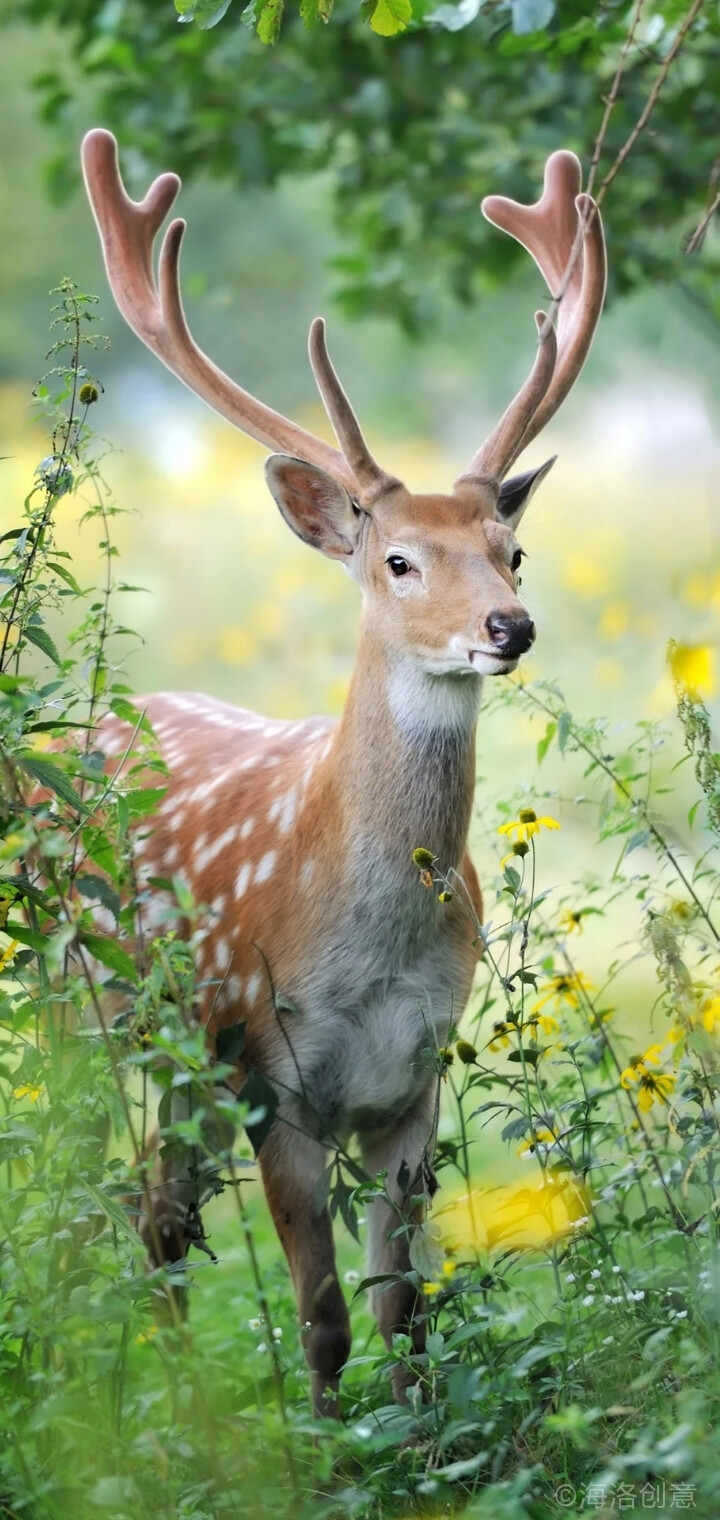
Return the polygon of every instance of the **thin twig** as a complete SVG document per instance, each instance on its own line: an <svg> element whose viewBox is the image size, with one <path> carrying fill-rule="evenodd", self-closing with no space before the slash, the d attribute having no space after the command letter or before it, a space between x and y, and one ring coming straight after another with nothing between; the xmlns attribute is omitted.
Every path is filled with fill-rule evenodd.
<svg viewBox="0 0 720 1520"><path fill-rule="evenodd" d="M692 254L696 252L703 242L705 234L714 215L720 206L720 192L718 192L713 200L695 231L691 236L687 243L685 250L685 254Z"/></svg>

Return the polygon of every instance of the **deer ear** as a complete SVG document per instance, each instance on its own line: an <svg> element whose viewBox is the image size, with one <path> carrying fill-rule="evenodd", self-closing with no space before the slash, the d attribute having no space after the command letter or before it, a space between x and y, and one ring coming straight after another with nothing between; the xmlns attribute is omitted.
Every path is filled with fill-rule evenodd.
<svg viewBox="0 0 720 1520"><path fill-rule="evenodd" d="M549 472L558 456L554 456L538 468L510 478L502 484L496 510L498 520L514 529L518 525L535 491Z"/></svg>
<svg viewBox="0 0 720 1520"><path fill-rule="evenodd" d="M330 475L318 467L289 456L277 454L266 460L265 475L269 488L285 521L302 540L331 558L342 559L352 555L357 542L359 514L345 488Z"/></svg>

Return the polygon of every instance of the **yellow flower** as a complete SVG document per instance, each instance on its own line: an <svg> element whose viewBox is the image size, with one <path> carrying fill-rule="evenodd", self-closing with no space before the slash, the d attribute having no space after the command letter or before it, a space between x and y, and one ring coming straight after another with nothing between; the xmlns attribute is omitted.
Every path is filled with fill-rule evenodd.
<svg viewBox="0 0 720 1520"><path fill-rule="evenodd" d="M673 643L670 650L668 662L672 676L677 686L681 687L691 698L713 695L716 688L715 671L715 654L713 649L706 645L688 645L680 643Z"/></svg>
<svg viewBox="0 0 720 1520"><path fill-rule="evenodd" d="M432 1297L441 1291L442 1284L435 1282L424 1282L422 1285L422 1291L425 1296Z"/></svg>
<svg viewBox="0 0 720 1520"><path fill-rule="evenodd" d="M697 1020L709 1035L715 1035L720 1029L720 997L716 996L703 1000Z"/></svg>
<svg viewBox="0 0 720 1520"><path fill-rule="evenodd" d="M557 1136L550 1130L545 1128L534 1132L531 1136L523 1141L517 1150L517 1154L520 1158L534 1153L539 1145L550 1146L556 1142Z"/></svg>
<svg viewBox="0 0 720 1520"><path fill-rule="evenodd" d="M582 972L560 974L553 977L540 989L541 995L535 1006L534 1012L536 1013L549 1002L555 999L560 999L575 1009L580 1005L580 993L590 991L592 984Z"/></svg>
<svg viewBox="0 0 720 1520"><path fill-rule="evenodd" d="M21 1099L25 1097L29 1098L31 1102L36 1102L40 1097L44 1089L42 1084L26 1083L13 1089L12 1096L17 1099Z"/></svg>
<svg viewBox="0 0 720 1520"><path fill-rule="evenodd" d="M513 833L517 831L519 841L526 841L540 832L541 826L551 830L556 830L560 828L560 824L556 820L544 816L538 817L532 808L520 809L518 818L500 826L498 832L512 837Z"/></svg>
<svg viewBox="0 0 720 1520"><path fill-rule="evenodd" d="M493 1025L493 1036L488 1045L488 1049L492 1052L496 1052L503 1047L509 1046L510 1042L510 1035L516 1027L504 1021L499 1021Z"/></svg>
<svg viewBox="0 0 720 1520"><path fill-rule="evenodd" d="M648 1062L658 1065L663 1050L662 1046L655 1044L646 1051L645 1056L635 1056L621 1074L620 1080L624 1090L630 1090L637 1084L637 1101L641 1111L648 1112L656 1101L666 1106L677 1082L676 1074L651 1070Z"/></svg>
<svg viewBox="0 0 720 1520"><path fill-rule="evenodd" d="M560 914L559 921L559 928L566 934L570 934L575 932L582 933L582 910L565 910Z"/></svg>
<svg viewBox="0 0 720 1520"><path fill-rule="evenodd" d="M553 1241L573 1234L587 1222L590 1203L589 1195L580 1181L563 1173L549 1173L536 1185L512 1183L492 1188L474 1188L472 1192L452 1199L435 1212L434 1218L440 1228L445 1249L457 1254L468 1248L485 1252L498 1248L505 1250L544 1248Z"/></svg>
<svg viewBox="0 0 720 1520"><path fill-rule="evenodd" d="M146 1330L139 1333L135 1338L135 1345L140 1346L147 1344L157 1335L158 1329L157 1325L151 1325Z"/></svg>
<svg viewBox="0 0 720 1520"><path fill-rule="evenodd" d="M508 861L519 858L525 857L529 851L529 845L523 841L516 841L512 846L512 850L501 859L501 869L503 869Z"/></svg>
<svg viewBox="0 0 720 1520"><path fill-rule="evenodd" d="M525 1027L530 1029L534 1038L537 1033L538 1025L544 1034L550 1035L558 1033L560 1027L558 1021L552 1016L544 1014L540 1014L536 1012L525 1021Z"/></svg>
<svg viewBox="0 0 720 1520"><path fill-rule="evenodd" d="M7 947L0 954L0 971L6 968L12 962L21 943L16 939L12 939Z"/></svg>
<svg viewBox="0 0 720 1520"><path fill-rule="evenodd" d="M446 1258L443 1264L443 1276L450 1279L454 1274L456 1270L456 1264L451 1258Z"/></svg>

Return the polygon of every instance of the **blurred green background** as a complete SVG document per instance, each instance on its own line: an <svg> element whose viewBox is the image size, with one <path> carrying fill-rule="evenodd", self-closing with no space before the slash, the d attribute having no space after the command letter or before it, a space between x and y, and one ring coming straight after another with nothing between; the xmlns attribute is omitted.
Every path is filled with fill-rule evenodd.
<svg viewBox="0 0 720 1520"><path fill-rule="evenodd" d="M31 387L44 371L50 288L66 273L101 297L102 324L112 343L96 364L105 392L91 419L109 444L104 473L125 516L115 520L124 580L146 590L128 599L125 616L142 637L127 666L137 689L200 689L277 716L340 711L352 666L357 595L336 567L302 545L284 526L262 482L263 449L233 432L162 369L123 325L111 303L90 211L79 193L60 209L45 194L45 167L55 143L37 119L29 81L63 55L63 36L49 25L32 33L18 25L5 29L0 70L0 430L2 531L12 526L48 442L32 420ZM523 524L523 594L540 633L525 674L559 681L577 718L608 715L613 747L623 748L636 721L672 719L675 704L664 656L669 637L709 650L704 695L712 696L720 610L720 564L717 525L719 333L711 317L676 289L656 286L615 302L603 321L586 370L558 419L528 453L528 466L558 452L558 462ZM327 432L306 357L307 325L318 311L328 316L332 352L379 459L416 489L449 487L528 371L533 345L532 311L544 297L535 268L465 311L447 302L426 341L410 341L393 322L375 317L349 324L328 304L329 262L342 246L329 218L327 185L318 179L287 180L271 191L195 184L180 199L189 226L184 253L184 286L191 327L200 344L245 386L314 429ZM550 794L542 807L562 820L562 832L542 839L542 885L558 888L584 872L608 878L618 846L598 847L579 763L550 757L538 775L534 748L544 728L516 706L481 718L478 749L479 785L473 845L492 914L500 848L494 805ZM582 966L601 982L618 941L630 947L641 923L587 920ZM78 526L82 504L68 502L61 531L85 583L91 584L98 561L94 535ZM647 1023L654 995L650 971L633 962L618 983L631 1023ZM700 849L687 830L682 771L668 809L680 843ZM75 114L81 129L95 124L87 83L78 85ZM610 259L613 247L613 193L605 203ZM141 166L130 156L125 171L139 194ZM676 737L666 767L681 753Z"/></svg>

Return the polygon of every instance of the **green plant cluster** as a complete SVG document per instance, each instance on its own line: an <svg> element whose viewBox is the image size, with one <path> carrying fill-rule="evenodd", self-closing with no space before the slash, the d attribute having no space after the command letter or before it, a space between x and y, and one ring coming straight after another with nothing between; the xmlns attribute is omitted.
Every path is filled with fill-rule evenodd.
<svg viewBox="0 0 720 1520"><path fill-rule="evenodd" d="M37 391L52 432L18 526L1 543L4 633L0 664L0 840L0 1492L7 1517L226 1520L243 1513L345 1520L464 1514L471 1520L545 1520L632 1508L717 1514L720 1287L717 1232L720 1057L720 935L716 924L717 858L703 846L695 859L673 839L661 815L662 754L679 739L643 724L621 750L603 722L574 720L557 689L537 683L495 697L540 719L539 761L554 747L584 765L583 808L596 810L598 838L618 844L615 872L549 891L543 850L558 821L527 796L499 824L506 854L482 924L475 920L461 877L444 875L419 839L415 889L462 901L483 956L477 996L462 1036L425 1054L436 1079L441 1118L438 1154L423 1180L432 1215L412 1239L412 1281L425 1292L430 1334L422 1357L399 1335L389 1354L370 1328L359 1271L349 1266L356 1348L344 1381L343 1424L313 1422L289 1279L275 1237L248 1199L249 1147L227 1137L239 1115L256 1150L272 1117L272 1092L250 1086L239 1109L226 1085L243 1050L243 1026L226 1031L214 1060L195 1021L194 907L180 878L138 889L129 841L161 800L165 775L148 726L122 675L122 645L130 635L113 610L122 593L109 531L114 512L87 417L102 388L85 363L94 334L92 302L67 281L60 287L53 368ZM149 1158L156 1086L160 1088L160 1148L180 1150L197 1189L187 1223L189 1262L148 1271L136 1229L156 1180ZM322 1184L331 1211L361 1241L365 1205L386 1187L338 1147ZM74 490L87 498L87 525L100 529L101 591L79 587L61 543L63 505ZM641 954L656 969L655 1043L636 1051L616 996L625 968ZM682 692L680 722L714 826L718 777L706 713L697 692ZM642 943L621 936L601 986L593 985L580 962L584 935L619 911L623 924L640 911ZM527 1180L480 1189L474 1167L484 1125L500 1122L504 1144L525 1159ZM99 721L108 710L128 725L123 755L106 755ZM409 1405L389 1405L388 1369L396 1358L412 1373ZM149 890L167 902L167 924L146 944L141 927ZM59 611L78 617L64 653L55 634ZM207 1118L227 1134L211 1147Z"/></svg>
<svg viewBox="0 0 720 1520"><path fill-rule="evenodd" d="M478 210L483 195L497 191L526 201L537 198L547 153L562 146L576 150L588 167L631 19L625 0L605 0L589 8L575 0L494 0L480 7L471 0L439 5L416 0L397 0L341 1L326 26L326 8L307 4L287 14L278 48L263 46L279 33L281 0L256 0L241 13L235 6L216 27L178 26L170 1L134 0L99 7L91 0L54 0L50 13L62 31L64 48L35 78L41 112L59 137L50 177L57 194L77 182L78 120L77 71L89 82L96 119L157 170L171 168L187 177L224 177L242 186L273 184L281 176L327 175L344 249L334 263L337 292L346 312L385 314L417 334L429 323L443 295L467 303L479 289L503 285L526 266L526 257L515 243L489 228ZM666 77L649 121L632 148L633 174L621 174L612 184L611 296L653 283L677 283L718 315L718 258L712 232L687 256L685 248L717 192L716 104L720 87L720 21L716 6L703 5ZM627 57L598 168L599 184L636 127L687 12L677 0L658 0L645 10ZM47 23L47 0L11 0L11 13L31 23ZM185 8L181 19L220 20L214 0ZM392 17L408 20L401 36L386 37Z"/></svg>

